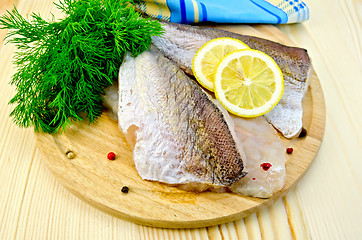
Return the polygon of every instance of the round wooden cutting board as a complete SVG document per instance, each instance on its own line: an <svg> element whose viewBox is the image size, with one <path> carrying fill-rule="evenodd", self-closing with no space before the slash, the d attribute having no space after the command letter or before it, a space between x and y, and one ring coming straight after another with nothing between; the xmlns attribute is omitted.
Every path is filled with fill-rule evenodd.
<svg viewBox="0 0 362 240"><path fill-rule="evenodd" d="M159 183L142 180L135 169L132 157L132 153L123 135L118 128L117 123L105 114L94 124L90 125L86 122L76 123L70 127L61 135L53 135L37 133L37 143L44 155L45 160L49 168L61 183L74 194L94 206L113 215L141 224L155 227L184 228L202 227L220 224L236 220L256 211L284 195L304 174L313 161L317 153L323 137L325 122L325 106L323 94L318 78L313 71L310 86L303 102L304 111L303 123L308 132L307 137L289 140L283 138L285 147L294 147L294 153L287 156L287 181L285 187L268 199L262 199L242 196L230 193L215 193L211 192L197 193L185 191ZM294 45L283 33L273 26L257 25L250 26L244 25L218 26L217 27L248 35L258 36L280 42L289 45ZM112 151L118 157L113 161L107 160L107 154ZM121 193L122 186L126 186L130 189L128 193ZM66 155L70 151L74 154L74 158L70 159Z"/></svg>

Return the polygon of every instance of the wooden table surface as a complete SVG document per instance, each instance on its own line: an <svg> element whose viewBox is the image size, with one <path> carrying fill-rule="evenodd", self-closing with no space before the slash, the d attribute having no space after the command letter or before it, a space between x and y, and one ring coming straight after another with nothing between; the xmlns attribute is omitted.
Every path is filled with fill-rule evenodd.
<svg viewBox="0 0 362 240"><path fill-rule="evenodd" d="M13 124L9 117L12 107L7 104L14 93L14 88L8 84L15 71L11 63L14 50L13 46L4 44L5 30L0 30L0 175L0 239L362 239L362 233L362 155L362 0L321 0L317 1L305 0L310 8L311 20L298 24L277 26L285 34L299 46L307 49L323 89L326 105L326 125L324 139L314 163L300 182L284 197L269 207L238 221L213 227L196 229L161 229L141 226L111 216L90 206L73 195L57 182L44 163L43 158L36 146L33 129L22 129ZM55 12L55 7L50 0L0 0L0 15L15 4L23 15L38 11L43 17L51 17L50 12Z"/></svg>

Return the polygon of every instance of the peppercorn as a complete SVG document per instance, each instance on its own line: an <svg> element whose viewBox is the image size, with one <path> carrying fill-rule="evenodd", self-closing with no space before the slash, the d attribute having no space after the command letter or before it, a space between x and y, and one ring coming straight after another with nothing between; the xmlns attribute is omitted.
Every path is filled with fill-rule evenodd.
<svg viewBox="0 0 362 240"><path fill-rule="evenodd" d="M264 171L270 170L269 169L272 165L269 163L263 163L259 166L262 167Z"/></svg>
<svg viewBox="0 0 362 240"><path fill-rule="evenodd" d="M129 188L127 186L123 186L121 190L122 193L128 193L129 192Z"/></svg>
<svg viewBox="0 0 362 240"><path fill-rule="evenodd" d="M293 152L293 148L287 148L286 152L289 154L292 154Z"/></svg>
<svg viewBox="0 0 362 240"><path fill-rule="evenodd" d="M303 127L298 137L299 138L305 137L307 134L307 130Z"/></svg>
<svg viewBox="0 0 362 240"><path fill-rule="evenodd" d="M109 152L107 156L108 159L111 160L115 160L115 156L116 158L115 153L111 152Z"/></svg>
<svg viewBox="0 0 362 240"><path fill-rule="evenodd" d="M69 150L66 152L67 159L68 158L69 159L73 159L75 156L74 152L73 152Z"/></svg>

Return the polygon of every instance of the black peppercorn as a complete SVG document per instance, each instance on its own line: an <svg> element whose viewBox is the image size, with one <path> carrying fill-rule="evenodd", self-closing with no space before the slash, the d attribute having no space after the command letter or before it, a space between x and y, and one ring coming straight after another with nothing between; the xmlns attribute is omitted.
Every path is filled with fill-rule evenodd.
<svg viewBox="0 0 362 240"><path fill-rule="evenodd" d="M122 193L128 193L129 189L127 186L123 186L121 190Z"/></svg>
<svg viewBox="0 0 362 240"><path fill-rule="evenodd" d="M303 127L298 137L299 138L305 137L307 134L307 130Z"/></svg>

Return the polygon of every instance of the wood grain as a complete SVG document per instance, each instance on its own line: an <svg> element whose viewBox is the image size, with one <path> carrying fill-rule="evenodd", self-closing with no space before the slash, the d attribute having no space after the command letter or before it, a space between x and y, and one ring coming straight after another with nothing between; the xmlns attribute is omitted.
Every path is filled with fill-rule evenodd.
<svg viewBox="0 0 362 240"><path fill-rule="evenodd" d="M16 126L9 117L12 106L7 103L14 94L14 88L8 84L15 71L11 63L14 49L11 45L5 45L0 41L0 204L0 239L153 239L221 239L226 240L243 239L360 239L362 235L361 221L362 211L362 175L360 171L362 167L362 117L361 113L362 65L362 4L360 0L322 0L318 1L304 0L310 9L311 19L301 24L281 25L276 26L297 45L307 49L323 89L326 105L326 127L323 142L313 164L299 183L284 196L270 205L247 217L229 223L211 227L192 229L167 229L147 227L129 222L110 215L91 206L73 195L60 184L46 166L43 155L37 150L36 141L32 129L25 130ZM0 14L16 5L23 15L36 11L46 18L50 18L52 13L59 16L51 0L1 0L0 5ZM6 31L0 29L0 36L5 36Z"/></svg>
<svg viewBox="0 0 362 240"><path fill-rule="evenodd" d="M63 185L78 197L108 213L140 224L157 227L180 228L192 228L216 225L240 219L275 201L286 193L304 174L316 156L323 137L325 118L325 110L323 93L318 78L313 71L310 87L303 102L304 111L303 120L304 126L308 131L308 136L304 138L289 140L283 138L285 146L294 147L294 153L288 156L286 167L287 171L287 179L285 187L268 199L262 199L247 197L229 193L192 193L159 183L142 180L135 169L131 151L123 135L118 129L117 123L105 114L94 124L90 125L86 122L77 123L72 126L62 135L37 134L38 145L42 152L49 168ZM274 26L251 26L234 27L224 26L222 28L245 34L252 34L290 44L290 40ZM109 151L114 151L118 157L116 161L110 161L105 158ZM120 192L122 186L127 186L131 189L127 195ZM75 159L68 159L66 153L71 150L75 155Z"/></svg>

